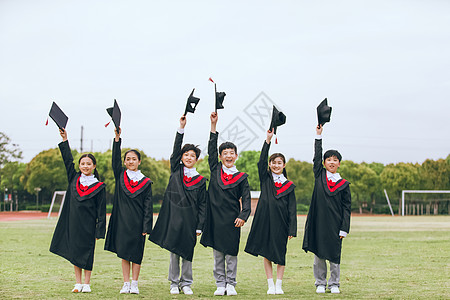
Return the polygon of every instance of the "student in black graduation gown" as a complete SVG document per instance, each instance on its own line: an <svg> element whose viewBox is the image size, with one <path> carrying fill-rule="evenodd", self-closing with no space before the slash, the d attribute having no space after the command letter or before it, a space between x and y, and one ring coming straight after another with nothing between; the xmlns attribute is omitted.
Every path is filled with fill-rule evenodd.
<svg viewBox="0 0 450 300"><path fill-rule="evenodd" d="M270 156L269 161L269 170L267 166L269 148L275 130L268 130L266 140L261 151L260 159L258 163L258 170L260 181L261 193L256 210L247 242L245 250L248 253L256 256L260 255L264 257L264 266L268 282L268 289L267 294L284 294L282 287L282 281L285 268L285 260L287 241L296 236L297 229L296 206L296 200L294 190L295 186L292 181L287 180L285 169L286 161L284 155L280 153L275 153ZM277 264L277 278L276 285L274 285L272 270L272 262Z"/></svg>
<svg viewBox="0 0 450 300"><path fill-rule="evenodd" d="M138 168L141 162L140 153L136 150L130 150L125 153L124 158L125 169L122 167L121 152L121 128L118 132L115 128L115 138L113 143L112 158L112 164L115 180L115 188L112 213L109 221L107 235L105 243L105 250L116 253L118 257L122 259L122 268L124 284L119 293L128 293L139 294L138 281L145 244L145 236L151 232L153 217L151 180L143 175ZM132 270L132 280L130 284L130 267Z"/></svg>
<svg viewBox="0 0 450 300"><path fill-rule="evenodd" d="M251 203L250 190L247 178L247 174L237 170L234 164L237 158L237 148L232 142L226 142L220 145L219 152L217 151L218 135L216 128L218 117L217 113L213 112L210 117L211 121L211 127L210 138L208 146L209 162L211 176L208 190L207 207L207 216L201 242L204 247L213 247L214 263L214 276L217 288L213 295L237 295L235 288L236 284L237 264L237 257L239 249L240 229L246 222L251 212ZM242 206L242 210L239 200L241 198ZM218 162L218 157L221 162Z"/></svg>
<svg viewBox="0 0 450 300"><path fill-rule="evenodd" d="M351 204L351 195L349 186L349 182L342 178L337 171L342 158L339 152L335 150L330 150L326 151L323 157L324 161L322 165L322 135L323 128L321 124L316 127L315 150L313 164L313 168L315 179L313 194L305 226L303 245L302 247L305 252L309 251L314 253L314 264L313 268L317 293L324 293L327 286L326 276L327 272L327 267L326 262L328 259L330 266L330 277L328 281L328 288L333 293L340 293L339 288L341 250L342 246L342 240L349 232L350 226Z"/></svg>
<svg viewBox="0 0 450 300"><path fill-rule="evenodd" d="M68 180L68 186L63 206L51 242L50 251L70 261L74 266L76 281L75 287L71 292L91 292L90 283L96 239L104 238L106 225L106 209L105 184L98 181L99 177L96 167L96 158L91 154L82 154L79 160L79 173L75 170L72 153L70 149L66 130L62 127L60 134L63 140L59 145L61 153L66 169ZM85 275L84 284L82 284L82 269Z"/></svg>
<svg viewBox="0 0 450 300"><path fill-rule="evenodd" d="M191 295L193 294L191 287L193 282L192 271L192 262L194 250L198 236L202 233L205 219L206 191L206 179L197 172L195 166L201 152L199 148L192 144L186 144L181 148L183 140L184 130L186 123L186 116L180 117L180 127L176 135L172 154L170 159L171 173L170 179L164 195L164 200L156 223L149 237L149 240L170 251L170 262L168 279L171 283L170 288L170 294L179 294L180 289L184 294ZM179 262L182 257L181 272L181 277Z"/></svg>

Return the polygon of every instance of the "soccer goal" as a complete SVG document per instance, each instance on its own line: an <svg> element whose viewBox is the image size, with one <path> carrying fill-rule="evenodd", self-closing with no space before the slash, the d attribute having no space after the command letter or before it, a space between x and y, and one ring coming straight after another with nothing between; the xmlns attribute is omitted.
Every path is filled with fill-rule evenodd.
<svg viewBox="0 0 450 300"><path fill-rule="evenodd" d="M449 194L450 192L450 190L402 190L402 199L401 197L402 205L402 216L406 215L405 214L405 194ZM414 209L414 213L412 214L415 214L415 211L416 207L414 206L411 207ZM417 203L417 211L419 211L419 208ZM421 208L422 210L423 212L423 203Z"/></svg>
<svg viewBox="0 0 450 300"><path fill-rule="evenodd" d="M47 218L50 218L51 214L53 211L54 210L58 210L58 218L60 214L64 203L66 192L67 191L55 191L53 195L52 201L50 207Z"/></svg>

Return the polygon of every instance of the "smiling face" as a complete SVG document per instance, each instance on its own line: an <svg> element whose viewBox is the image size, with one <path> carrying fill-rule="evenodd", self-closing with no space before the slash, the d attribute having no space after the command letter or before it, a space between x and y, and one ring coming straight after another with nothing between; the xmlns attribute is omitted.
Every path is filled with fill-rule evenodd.
<svg viewBox="0 0 450 300"><path fill-rule="evenodd" d="M183 153L182 156L181 160L185 167L190 168L194 167L195 163L197 162L197 158L196 153L192 150L190 150Z"/></svg>
<svg viewBox="0 0 450 300"><path fill-rule="evenodd" d="M238 156L234 149L228 148L223 150L219 156L219 160L220 159L223 165L225 165L225 167L229 168L233 167L236 160Z"/></svg>
<svg viewBox="0 0 450 300"><path fill-rule="evenodd" d="M79 163L79 168L83 175L90 176L95 168L96 166L93 162L91 158L87 157L82 157Z"/></svg>
<svg viewBox="0 0 450 300"><path fill-rule="evenodd" d="M338 158L335 156L329 156L331 157L327 157L324 162L324 167L325 165L326 170L333 174L337 172L338 167L340 166L340 162Z"/></svg>
<svg viewBox="0 0 450 300"><path fill-rule="evenodd" d="M271 171L277 175L281 175L285 166L285 164L282 159L281 157L276 157L276 158L270 161L269 163L269 167Z"/></svg>
<svg viewBox="0 0 450 300"><path fill-rule="evenodd" d="M124 161L125 167L131 171L137 171L139 166L141 162L138 157L136 153L131 151L126 154Z"/></svg>

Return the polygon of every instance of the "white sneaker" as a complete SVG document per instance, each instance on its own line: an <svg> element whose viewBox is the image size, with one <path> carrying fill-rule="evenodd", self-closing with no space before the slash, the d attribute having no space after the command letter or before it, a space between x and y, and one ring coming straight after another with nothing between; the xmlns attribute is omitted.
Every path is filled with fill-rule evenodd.
<svg viewBox="0 0 450 300"><path fill-rule="evenodd" d="M82 288L82 292L85 293L90 293L91 291L90 284L83 284Z"/></svg>
<svg viewBox="0 0 450 300"><path fill-rule="evenodd" d="M282 280L278 280L278 278L275 285L275 294L284 294L284 291L282 289Z"/></svg>
<svg viewBox="0 0 450 300"><path fill-rule="evenodd" d="M138 283L136 282L132 282L130 288L130 293L133 294L139 294Z"/></svg>
<svg viewBox="0 0 450 300"><path fill-rule="evenodd" d="M318 287L317 285L316 292L317 293L325 293L325 286L321 285L319 285Z"/></svg>
<svg viewBox="0 0 450 300"><path fill-rule="evenodd" d="M331 293L334 294L339 294L340 292L339 287L337 286L332 286L330 289Z"/></svg>
<svg viewBox="0 0 450 300"><path fill-rule="evenodd" d="M237 295L237 293L234 286L233 286L229 284L227 284L226 287L226 292L227 296L232 296Z"/></svg>
<svg viewBox="0 0 450 300"><path fill-rule="evenodd" d="M216 291L214 292L214 296L223 296L225 293L225 287L217 287Z"/></svg>
<svg viewBox="0 0 450 300"><path fill-rule="evenodd" d="M275 288L276 287L272 286L268 288L267 293L267 294L272 295L276 294L275 293Z"/></svg>
<svg viewBox="0 0 450 300"><path fill-rule="evenodd" d="M74 293L82 292L83 286L82 284L77 284L79 283L75 284L75 285L72 291Z"/></svg>
<svg viewBox="0 0 450 300"><path fill-rule="evenodd" d="M123 294L130 293L130 282L124 282L122 289L120 290L120 294Z"/></svg>
<svg viewBox="0 0 450 300"><path fill-rule="evenodd" d="M193 293L192 289L188 286L184 286L182 289L182 292L186 295L193 295Z"/></svg>
<svg viewBox="0 0 450 300"><path fill-rule="evenodd" d="M179 288L177 287L172 287L170 290L170 294L174 294L172 295L176 294L179 294Z"/></svg>

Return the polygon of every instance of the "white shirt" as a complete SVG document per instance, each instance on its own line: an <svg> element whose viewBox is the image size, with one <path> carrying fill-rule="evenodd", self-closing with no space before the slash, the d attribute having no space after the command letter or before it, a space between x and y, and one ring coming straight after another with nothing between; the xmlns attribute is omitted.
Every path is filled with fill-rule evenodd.
<svg viewBox="0 0 450 300"><path fill-rule="evenodd" d="M128 169L127 168L126 172L130 180L135 181L139 181L143 178L145 177L141 172L140 170L136 171L132 171Z"/></svg>
<svg viewBox="0 0 450 300"><path fill-rule="evenodd" d="M90 176L86 176L86 175L82 173L80 179L80 184L84 186L89 186L99 181L92 173Z"/></svg>
<svg viewBox="0 0 450 300"><path fill-rule="evenodd" d="M341 179L342 179L339 173L334 173L334 174L330 172L327 169L326 173L327 171L327 179L330 180L335 183L336 182L340 180Z"/></svg>
<svg viewBox="0 0 450 300"><path fill-rule="evenodd" d="M200 174L197 172L195 167L191 168L184 167L184 175L190 178L192 178L198 175Z"/></svg>
<svg viewBox="0 0 450 300"><path fill-rule="evenodd" d="M177 131L179 134L184 134L184 128L178 128Z"/></svg>
<svg viewBox="0 0 450 300"><path fill-rule="evenodd" d="M226 166L222 164L222 168L224 172L228 175L234 174L238 172L239 172L236 167L236 166L233 165L231 168L227 168Z"/></svg>
<svg viewBox="0 0 450 300"><path fill-rule="evenodd" d="M279 183L283 184L287 179L284 175L285 174L282 174L278 175L272 172L273 179L275 183Z"/></svg>

